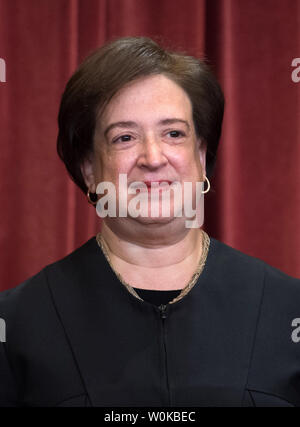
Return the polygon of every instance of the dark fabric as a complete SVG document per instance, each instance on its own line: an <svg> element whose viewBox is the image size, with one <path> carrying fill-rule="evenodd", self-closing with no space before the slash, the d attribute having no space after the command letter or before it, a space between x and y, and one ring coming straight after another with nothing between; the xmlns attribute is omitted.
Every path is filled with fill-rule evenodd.
<svg viewBox="0 0 300 427"><path fill-rule="evenodd" d="M162 290L152 290L136 288L133 288L142 299L146 301L155 305L159 306L162 304L166 304L173 299L178 296L181 291L182 290L168 290L170 291Z"/></svg>
<svg viewBox="0 0 300 427"><path fill-rule="evenodd" d="M56 153L57 115L61 95L68 78L85 56L108 40L121 36L146 35L163 41L165 45L207 58L220 80L226 96L226 104L223 133L217 165L211 191L205 198L205 228L208 234L242 251L261 259L293 276L300 277L300 145L299 141L300 129L300 84L292 81L292 60L300 55L300 0L294 0L67 0L28 0L24 1L0 0L0 57L6 60L6 83L0 83L0 130L1 134L0 167L0 214L2 226L0 236L0 290L15 286L37 272L46 265L66 255L99 231L100 222L93 209L68 177Z"/></svg>
<svg viewBox="0 0 300 427"><path fill-rule="evenodd" d="M62 260L50 265L15 289L0 294L0 315L7 323L7 341L0 346L0 398L1 405L34 406L262 406L300 406L300 345L292 342L292 320L300 316L300 281L285 274L212 238L206 264L195 286L181 301L168 305L164 317L157 306L139 300L131 294L117 278L97 244L96 239L92 239Z"/></svg>

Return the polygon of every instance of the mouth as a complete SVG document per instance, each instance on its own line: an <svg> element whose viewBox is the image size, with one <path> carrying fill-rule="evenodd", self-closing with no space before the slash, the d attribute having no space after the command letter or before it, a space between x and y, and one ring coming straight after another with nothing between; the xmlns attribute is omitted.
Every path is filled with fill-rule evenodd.
<svg viewBox="0 0 300 427"><path fill-rule="evenodd" d="M170 186L174 181L169 180L165 179L161 179L159 180L135 181L134 185L132 182L131 187L136 189L140 191L141 192L146 192L144 191L150 192L152 188L153 189L158 189L159 192L170 188ZM146 188L140 184L142 183L147 186L146 187Z"/></svg>
<svg viewBox="0 0 300 427"><path fill-rule="evenodd" d="M159 186L160 187L166 187L172 184L172 181L168 180L155 180L151 181L143 181L143 183L147 185L147 187L151 189L151 187L155 188Z"/></svg>

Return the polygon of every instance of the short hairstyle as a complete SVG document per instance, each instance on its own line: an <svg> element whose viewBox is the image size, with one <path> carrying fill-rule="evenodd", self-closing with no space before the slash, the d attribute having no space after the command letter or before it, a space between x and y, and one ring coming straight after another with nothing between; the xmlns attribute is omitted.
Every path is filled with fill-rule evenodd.
<svg viewBox="0 0 300 427"><path fill-rule="evenodd" d="M71 77L62 96L58 118L59 131L57 141L57 150L74 182L86 193L87 187L81 172L81 165L93 152L93 141L97 117L117 92L128 83L142 77L159 74L164 75L179 85L187 94L192 104L193 120L197 137L201 138L207 145L206 163L207 177L211 176L214 168L221 131L224 109L224 97L218 82L204 61L185 54L164 49L150 38L142 37L124 37L106 44L88 56Z"/></svg>

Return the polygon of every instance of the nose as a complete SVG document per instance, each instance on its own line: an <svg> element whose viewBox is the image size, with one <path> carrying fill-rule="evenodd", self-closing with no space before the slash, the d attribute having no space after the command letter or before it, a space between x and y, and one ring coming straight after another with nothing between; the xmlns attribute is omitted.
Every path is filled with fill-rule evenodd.
<svg viewBox="0 0 300 427"><path fill-rule="evenodd" d="M153 136L148 136L144 138L143 142L141 145L141 152L137 162L139 167L145 167L149 169L157 169L167 164L167 159L164 154L163 149L163 143L157 137Z"/></svg>

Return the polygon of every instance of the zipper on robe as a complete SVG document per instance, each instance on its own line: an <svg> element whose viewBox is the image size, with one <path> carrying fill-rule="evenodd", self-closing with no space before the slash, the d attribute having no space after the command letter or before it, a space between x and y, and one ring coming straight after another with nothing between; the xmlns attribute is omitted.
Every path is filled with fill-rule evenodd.
<svg viewBox="0 0 300 427"><path fill-rule="evenodd" d="M163 304L161 304L158 308L160 312L160 316L162 320L162 334L163 340L164 356L165 366L166 384L168 399L168 405L171 406L171 399L169 382L168 365L167 351L166 342L166 329L165 320L167 317L167 305Z"/></svg>

